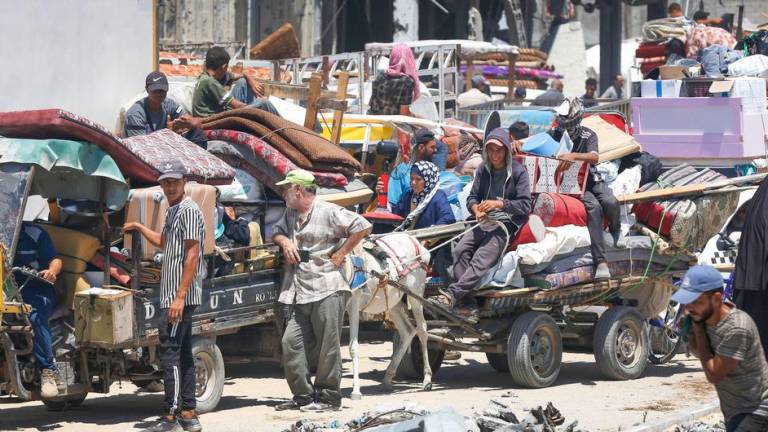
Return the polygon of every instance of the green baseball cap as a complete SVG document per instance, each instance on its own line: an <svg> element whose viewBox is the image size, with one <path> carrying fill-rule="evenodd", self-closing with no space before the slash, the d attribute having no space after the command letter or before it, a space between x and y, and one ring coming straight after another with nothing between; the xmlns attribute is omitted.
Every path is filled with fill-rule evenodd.
<svg viewBox="0 0 768 432"><path fill-rule="evenodd" d="M292 184L299 185L305 187L315 186L315 179L314 175L310 172L302 169L295 169L289 172L288 172L284 180L276 183L277 186Z"/></svg>

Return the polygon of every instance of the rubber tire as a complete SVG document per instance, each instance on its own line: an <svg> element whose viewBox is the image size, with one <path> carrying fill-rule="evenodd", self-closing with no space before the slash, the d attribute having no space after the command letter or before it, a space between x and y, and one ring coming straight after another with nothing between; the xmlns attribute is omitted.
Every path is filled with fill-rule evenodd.
<svg viewBox="0 0 768 432"><path fill-rule="evenodd" d="M510 372L509 368L508 357L506 354L500 353L486 353L488 363L492 368L498 372L503 373L508 373Z"/></svg>
<svg viewBox="0 0 768 432"><path fill-rule="evenodd" d="M507 348L508 367L514 383L519 386L530 388L543 388L552 385L558 378L561 367L563 347L560 330L553 318L543 312L525 312L514 321L508 337ZM553 363L545 373L541 374L535 370L532 362L530 350L531 346L531 337L538 331L545 331L549 334L552 347Z"/></svg>
<svg viewBox="0 0 768 432"><path fill-rule="evenodd" d="M608 309L601 315L595 327L593 347L596 363L599 371L606 378L614 380L629 380L639 378L644 372L649 362L649 346L645 321L641 315L635 308L624 306L616 306ZM635 327L635 331L639 334L639 343L635 353L637 357L635 364L628 366L621 364L617 358L617 339L620 328L625 322Z"/></svg>
<svg viewBox="0 0 768 432"><path fill-rule="evenodd" d="M395 375L396 379L421 381L424 377L423 368L423 357L418 336L414 336L410 346L404 355ZM445 354L445 350L428 349L429 361L433 378L436 376L442 364ZM393 330L393 352L399 341L399 333Z"/></svg>
<svg viewBox="0 0 768 432"><path fill-rule="evenodd" d="M42 401L46 406L49 411L64 411L68 409L73 408L80 406L87 397L88 393L87 392L82 394L68 396L64 399L50 400L42 399Z"/></svg>
<svg viewBox="0 0 768 432"><path fill-rule="evenodd" d="M199 361L205 361L197 358L200 356L206 356L210 367L204 395L197 396L196 403L196 411L200 414L206 413L214 410L217 406L222 396L225 378L225 369L223 357L219 348L213 340L201 337L193 339L192 353L197 365Z"/></svg>

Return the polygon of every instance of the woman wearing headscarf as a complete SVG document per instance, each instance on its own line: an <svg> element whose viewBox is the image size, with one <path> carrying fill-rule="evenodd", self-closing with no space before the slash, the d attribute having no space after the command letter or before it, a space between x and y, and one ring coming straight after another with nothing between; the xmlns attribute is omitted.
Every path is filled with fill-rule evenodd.
<svg viewBox="0 0 768 432"><path fill-rule="evenodd" d="M410 115L409 105L419 97L420 93L418 76L414 57L409 47L403 43L399 43L394 46L390 56L388 68L385 73L377 78L372 85L372 93L369 105L369 114L382 115Z"/></svg>
<svg viewBox="0 0 768 432"><path fill-rule="evenodd" d="M392 212L405 218L404 222L395 230L427 228L431 226L449 224L456 222L445 192L438 188L439 176L439 168L431 162L425 161L418 161L413 164L410 175L410 191L404 194L396 205L392 207Z"/></svg>

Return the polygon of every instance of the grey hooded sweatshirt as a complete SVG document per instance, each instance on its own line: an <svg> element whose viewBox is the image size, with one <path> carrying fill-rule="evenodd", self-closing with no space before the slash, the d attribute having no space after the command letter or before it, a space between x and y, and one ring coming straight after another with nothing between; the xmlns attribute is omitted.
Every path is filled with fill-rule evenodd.
<svg viewBox="0 0 768 432"><path fill-rule="evenodd" d="M494 139L502 143L507 150L506 175L501 191L503 192L501 197L504 205L502 210L509 215L515 225L513 233L526 223L532 207L530 186L526 169L512 157L512 149L507 129L502 128L496 128L485 137L482 154L483 162L476 171L474 181L467 200L467 208L472 215L472 206L486 200L496 200L497 196L491 196L492 189L498 189L492 186L492 165L488 159L485 146L489 140Z"/></svg>

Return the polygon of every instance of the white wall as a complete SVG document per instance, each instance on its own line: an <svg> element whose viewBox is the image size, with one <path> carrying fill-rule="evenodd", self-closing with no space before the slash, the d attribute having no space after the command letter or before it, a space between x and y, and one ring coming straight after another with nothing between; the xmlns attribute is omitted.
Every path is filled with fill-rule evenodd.
<svg viewBox="0 0 768 432"><path fill-rule="evenodd" d="M62 108L84 116L112 130L121 104L143 89L145 76L153 69L153 0L0 0L0 56L3 66L0 75L0 111L52 108Z"/></svg>

